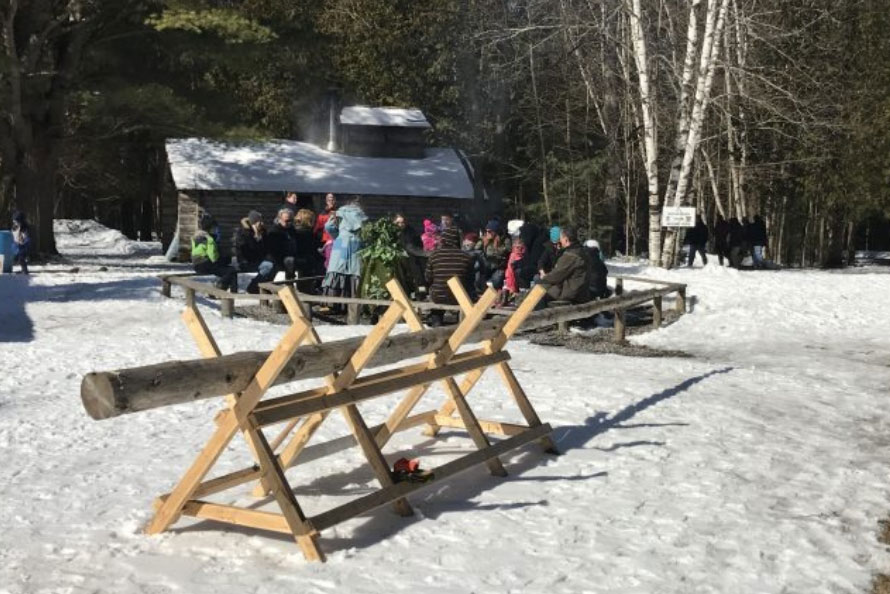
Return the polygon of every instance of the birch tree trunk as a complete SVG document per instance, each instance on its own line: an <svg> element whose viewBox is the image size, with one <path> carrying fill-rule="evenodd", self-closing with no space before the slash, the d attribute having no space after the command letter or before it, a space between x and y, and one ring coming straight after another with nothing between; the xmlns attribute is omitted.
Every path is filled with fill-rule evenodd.
<svg viewBox="0 0 890 594"><path fill-rule="evenodd" d="M542 183L542 189L546 212L547 217L548 227L552 225L552 218L551 207L548 184L548 174L545 143L543 131L543 125L541 116L540 105L535 68L534 53L533 46L529 45L528 51L531 83L535 105L535 110L537 122L537 129L541 153Z"/></svg>
<svg viewBox="0 0 890 594"><path fill-rule="evenodd" d="M665 204L679 205L686 195L690 181L694 157L701 138L701 132L710 97L722 33L724 27L729 0L721 0L718 9L718 0L709 0L705 28L700 57L695 97L693 101L691 114L689 118L689 129L686 140L675 195L666 198ZM673 267L676 259L677 250L676 231L670 229L664 235L664 248L661 259L662 265L668 268Z"/></svg>
<svg viewBox="0 0 890 594"><path fill-rule="evenodd" d="M647 179L649 210L649 259L652 264L660 265L661 247L661 216L657 159L657 132L654 114L653 95L650 85L647 45L641 20L642 13L640 0L624 0L628 12L633 53L638 75L640 106L643 121L644 139L643 147L645 171Z"/></svg>

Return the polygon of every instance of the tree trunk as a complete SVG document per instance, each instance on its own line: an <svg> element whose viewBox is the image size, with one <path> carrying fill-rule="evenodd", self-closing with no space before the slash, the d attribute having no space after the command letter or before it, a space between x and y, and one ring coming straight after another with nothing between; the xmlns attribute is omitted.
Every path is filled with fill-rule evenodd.
<svg viewBox="0 0 890 594"><path fill-rule="evenodd" d="M682 203L688 190L695 153L699 145L704 119L710 99L710 94L729 0L722 0L718 10L716 0L709 0L705 32L699 66L695 97L693 101L691 114L689 118L689 129L685 143L681 166L674 195L666 198L665 204L669 204L669 198L675 206ZM665 233L665 243L661 261L663 266L670 268L674 265L678 248L675 230L671 229Z"/></svg>
<svg viewBox="0 0 890 594"><path fill-rule="evenodd" d="M657 132L652 91L650 87L648 56L646 41L641 20L642 12L640 0L626 0L626 7L629 15L630 29L634 60L636 65L639 85L640 103L644 133L643 149L645 170L647 178L649 213L649 260L654 265L661 265L661 210L657 161Z"/></svg>

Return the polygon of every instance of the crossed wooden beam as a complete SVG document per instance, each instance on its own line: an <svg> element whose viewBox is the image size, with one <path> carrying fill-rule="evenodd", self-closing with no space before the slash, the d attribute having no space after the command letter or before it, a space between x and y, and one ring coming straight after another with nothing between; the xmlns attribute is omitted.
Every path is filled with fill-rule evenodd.
<svg viewBox="0 0 890 594"><path fill-rule="evenodd" d="M324 378L324 386L264 400L264 396L295 351L303 343L320 344L320 340L292 287L284 287L278 294L291 319L292 324L243 392L226 396L226 407L216 417L216 431L172 491L155 499L155 515L145 530L152 535L166 530L183 515L291 534L308 560L325 560L317 540L320 531L389 503L402 517L414 514L406 495L484 462L495 477L507 474L498 456L532 441L538 441L546 452L557 453L549 424L542 424L508 363L510 356L504 347L545 293L540 286L532 290L495 337L478 349L458 352L494 303L497 293L489 288L474 305L456 277L448 281L464 316L446 343L421 363L358 377L402 319L413 333L424 329L402 286L394 279L386 285L394 300L343 368ZM299 461L300 454L331 412L339 409L380 484L381 489L309 518L303 513L284 472ZM397 482L381 450L396 432L425 424L428 435L436 435L442 427L465 429L478 450L433 469L427 482ZM477 419L466 398L488 367L495 366L528 425L520 425ZM241 484L257 481L254 496L273 495L281 514L210 502L202 499ZM256 464L212 479L205 479L227 445L240 432L244 437ZM402 390L408 390L383 424L369 428L359 411L356 403ZM188 304L182 316L204 357L216 357L222 354L195 304ZM411 415L418 403L434 383L440 383L449 398L441 408ZM264 434L264 428L284 422L284 427L270 443ZM499 435L507 437L492 444L487 435ZM465 375L460 385L454 378Z"/></svg>

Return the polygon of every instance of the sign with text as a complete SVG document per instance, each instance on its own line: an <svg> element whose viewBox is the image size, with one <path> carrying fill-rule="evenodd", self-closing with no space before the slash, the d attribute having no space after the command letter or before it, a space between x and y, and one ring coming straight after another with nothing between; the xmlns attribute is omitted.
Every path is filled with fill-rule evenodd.
<svg viewBox="0 0 890 594"><path fill-rule="evenodd" d="M662 213L662 219L661 223L663 227L695 227L696 211L695 207L664 207Z"/></svg>

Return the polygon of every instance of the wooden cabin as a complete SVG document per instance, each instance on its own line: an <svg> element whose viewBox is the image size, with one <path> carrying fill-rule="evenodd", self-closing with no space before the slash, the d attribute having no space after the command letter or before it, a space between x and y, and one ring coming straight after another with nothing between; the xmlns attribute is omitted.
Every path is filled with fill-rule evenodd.
<svg viewBox="0 0 890 594"><path fill-rule="evenodd" d="M349 109L344 107L339 130L339 152L329 151L307 142L284 140L256 142L225 142L199 138L169 139L166 144L169 167L169 181L162 218L162 236L168 245L175 232L179 234L180 260L189 260L190 241L197 229L199 214L202 209L214 216L220 226L223 253L230 254L233 232L250 210L258 210L270 224L289 191L297 192L300 206L321 211L326 193L335 193L341 204L354 197L359 197L363 209L372 219L400 212L419 230L424 218L438 218L446 212L482 224L497 208L474 177L471 166L460 152L451 148L428 148L420 144L429 125L418 110L400 110L381 113L378 108ZM423 126L416 118L419 113Z"/></svg>

